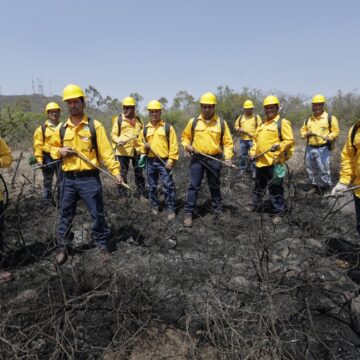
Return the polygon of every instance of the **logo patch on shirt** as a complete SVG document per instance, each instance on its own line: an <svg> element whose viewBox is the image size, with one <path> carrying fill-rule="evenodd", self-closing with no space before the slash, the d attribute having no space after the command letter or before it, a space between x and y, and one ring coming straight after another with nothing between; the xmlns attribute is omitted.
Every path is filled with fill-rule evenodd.
<svg viewBox="0 0 360 360"><path fill-rule="evenodd" d="M79 135L79 138L83 141L89 141L92 140L88 137Z"/></svg>
<svg viewBox="0 0 360 360"><path fill-rule="evenodd" d="M90 131L90 129L88 125L84 125L83 129L86 131Z"/></svg>

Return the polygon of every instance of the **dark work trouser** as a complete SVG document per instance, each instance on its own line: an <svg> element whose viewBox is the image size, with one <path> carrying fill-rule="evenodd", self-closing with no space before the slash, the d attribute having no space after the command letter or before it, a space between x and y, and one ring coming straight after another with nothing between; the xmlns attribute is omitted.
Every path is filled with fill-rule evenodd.
<svg viewBox="0 0 360 360"><path fill-rule="evenodd" d="M145 180L143 174L142 168L138 167L137 165L139 158L139 156L130 157L128 156L118 156L117 154L116 158L119 162L121 167L121 175L125 183L127 183L127 177L129 169L130 161L134 170L135 179L135 183L137 188L137 191L139 195L144 195L145 197ZM118 187L119 193L120 195L124 195L126 194L126 190L121 186Z"/></svg>
<svg viewBox="0 0 360 360"><path fill-rule="evenodd" d="M266 166L264 167L256 167L256 176L254 193L253 200L253 206L256 208L261 209L264 195L265 195L267 186L268 186L272 211L275 213L283 213L286 209L284 197L283 180L278 178L276 182L273 181L273 172L274 166Z"/></svg>
<svg viewBox="0 0 360 360"><path fill-rule="evenodd" d="M58 232L59 247L64 247L69 245L74 235L71 230L73 219L76 213L76 208L78 200L82 199L89 211L92 219L90 239L99 247L106 247L110 234L110 230L107 225L104 214L102 191L102 187L99 175L94 171L84 171L76 173L70 172L71 173L64 172L62 179L60 210L60 222Z"/></svg>
<svg viewBox="0 0 360 360"><path fill-rule="evenodd" d="M46 201L52 201L52 185L54 174L56 175L58 183L58 187L57 196L59 199L60 195L61 172L61 161L57 162L57 163L42 167L43 181L43 199ZM54 161L54 159L49 155L51 154L47 153L43 152L43 165L45 165L49 163Z"/></svg>
<svg viewBox="0 0 360 360"><path fill-rule="evenodd" d="M358 197L354 194L355 211L356 213L356 228L360 236L360 198Z"/></svg>
<svg viewBox="0 0 360 360"><path fill-rule="evenodd" d="M146 166L149 188L149 198L151 207L158 208L159 204L159 200L157 194L157 190L159 177L163 186L163 190L165 195L165 201L168 212L175 212L176 206L176 192L175 187L172 176L169 171L165 167L163 163L157 158L147 158ZM162 159L166 163L167 159Z"/></svg>
<svg viewBox="0 0 360 360"><path fill-rule="evenodd" d="M199 192L204 174L206 172L209 187L211 196L212 206L215 213L220 213L222 210L222 201L220 187L220 176L222 167L221 163L215 160L195 155L192 159L190 165L190 184L188 190L186 202L184 207L186 214L192 215L197 202L198 192Z"/></svg>

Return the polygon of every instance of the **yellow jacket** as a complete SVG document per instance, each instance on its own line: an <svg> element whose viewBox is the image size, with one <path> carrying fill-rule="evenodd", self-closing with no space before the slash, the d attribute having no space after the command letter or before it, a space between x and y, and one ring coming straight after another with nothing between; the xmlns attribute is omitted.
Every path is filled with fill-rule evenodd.
<svg viewBox="0 0 360 360"><path fill-rule="evenodd" d="M51 138L55 131L57 127L60 127L62 123L57 124L59 125L53 125L49 120L45 120L45 136L43 136L42 126L40 126L35 130L33 138L33 145L34 155L38 163L42 164L43 162L43 152L49 153L51 152L51 148L49 144Z"/></svg>
<svg viewBox="0 0 360 360"><path fill-rule="evenodd" d="M5 168L10 167L11 164L13 160L10 150L7 145L5 141L1 138L0 139L0 168ZM4 197L4 196L1 190L0 193L0 201L3 201Z"/></svg>
<svg viewBox="0 0 360 360"><path fill-rule="evenodd" d="M306 121L304 123L300 130L300 134L302 138L306 138L306 133L310 131L318 135L325 136L329 137L330 141L336 139L339 135L339 130L338 121L336 117L332 115L331 122L331 130L330 132L328 118L328 113L324 111L321 116L317 118L313 115ZM324 139L316 135L308 136L308 145L315 146L321 146L327 143Z"/></svg>
<svg viewBox="0 0 360 360"><path fill-rule="evenodd" d="M69 118L65 123L66 129L64 136L63 143L61 142L60 133L60 127L56 129L53 136L50 141L52 158L57 159L61 158L59 151L62 146L68 146L82 154L95 164L96 166L100 165L96 155L96 151L92 148L91 133L88 124L88 119L86 115L76 127ZM111 146L106 134L104 127L101 122L94 120L94 125L96 133L99 160L103 162L108 169L114 176L120 174L120 167L119 162L115 160ZM62 171L85 171L95 169L93 167L75 155L62 159Z"/></svg>
<svg viewBox="0 0 360 360"><path fill-rule="evenodd" d="M240 129L242 130L251 135L251 136L248 135L244 133L239 133L239 135L241 140L253 140L254 137L256 132L257 127L260 125L262 121L259 115L256 115L256 120L254 115L250 116L251 117L246 117L246 115L242 115L237 118L234 125L234 129L237 133Z"/></svg>
<svg viewBox="0 0 360 360"><path fill-rule="evenodd" d="M150 146L153 151L150 150L147 155L148 157L153 158L156 156L154 152L161 158L168 158L170 164L179 159L179 154L178 143L176 133L174 128L170 124L169 145L166 138L165 126L165 122L161 119L155 127L150 121L146 126L147 130L146 137L146 141ZM143 131L141 131L138 138L138 143L139 149L142 154L146 154L146 150L144 142L144 135Z"/></svg>
<svg viewBox="0 0 360 360"><path fill-rule="evenodd" d="M143 128L143 124L140 118L136 117L136 122L132 125L129 120L125 118L125 116L121 113L122 119L120 136L118 136L119 130L118 116L114 117L112 129L111 133L112 145L116 150L114 155L133 157L138 149L137 141L136 140L139 134ZM131 139L121 146L116 144L120 141L125 141L129 139Z"/></svg>
<svg viewBox="0 0 360 360"><path fill-rule="evenodd" d="M256 159L256 166L261 167L270 166L277 163L285 164L285 152L289 150L294 144L294 140L293 133L290 121L283 119L281 129L282 141L280 141L278 130L277 125L278 127L277 121L281 119L278 114L275 118L269 121L265 120L261 123L259 127L257 128L253 145L250 151L250 155L255 157L268 150L274 145L279 143L280 147L278 151L270 152L270 151Z"/></svg>
<svg viewBox="0 0 360 360"><path fill-rule="evenodd" d="M207 123L203 118L201 114L198 118L199 119L194 132L192 146L199 152L209 155L217 155L223 152L225 160L231 159L233 156L233 141L227 124L224 120L225 129L224 127L223 144L221 144L221 126L219 117L216 115ZM192 124L195 118L193 118L188 121L187 127L183 130L181 140L182 145L186 148L187 145L191 145L192 133Z"/></svg>
<svg viewBox="0 0 360 360"><path fill-rule="evenodd" d="M355 186L360 185L360 130L358 130L354 138L353 142L354 146L352 146L351 138L352 126L348 133L347 140L345 144L341 153L341 159L340 182L347 185L352 184ZM360 197L360 189L353 191L357 197ZM358 124L360 123L359 119Z"/></svg>

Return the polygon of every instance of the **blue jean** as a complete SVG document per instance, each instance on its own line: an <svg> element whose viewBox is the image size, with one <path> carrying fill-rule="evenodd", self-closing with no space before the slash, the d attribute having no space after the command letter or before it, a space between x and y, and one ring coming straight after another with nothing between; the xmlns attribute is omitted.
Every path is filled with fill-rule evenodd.
<svg viewBox="0 0 360 360"><path fill-rule="evenodd" d="M134 170L135 179L135 183L137 188L137 191L139 195L145 195L145 180L143 176L142 168L138 168L137 164L139 156L130 157L128 156L116 156L116 158L119 162L121 167L121 175L125 183L127 183L127 176L129 169L130 161ZM126 192L122 186L118 186L119 194L123 196Z"/></svg>
<svg viewBox="0 0 360 360"><path fill-rule="evenodd" d="M283 181L279 180L273 183L273 172L274 166L267 166L265 167L256 167L256 176L254 193L253 198L253 207L261 210L263 203L263 198L266 193L267 186L269 190L270 201L272 208L272 213L283 213L286 209L284 197Z"/></svg>
<svg viewBox="0 0 360 360"><path fill-rule="evenodd" d="M315 186L324 187L331 187L332 183L330 171L330 162L331 152L326 145L319 147L315 147L308 145L306 148L305 162L306 168L311 184Z"/></svg>
<svg viewBox="0 0 360 360"><path fill-rule="evenodd" d="M52 201L52 185L54 174L56 175L58 183L58 190L57 195L58 199L60 196L61 170L61 163L59 160L59 162L40 168L42 169L43 179L43 199L46 201ZM49 163L54 161L54 160L50 155L50 154L43 152L43 165L45 165Z"/></svg>
<svg viewBox="0 0 360 360"><path fill-rule="evenodd" d="M61 193L60 214L60 222L58 232L59 247L64 247L69 245L74 235L71 230L73 218L76 214L76 208L78 200L82 199L90 213L92 221L91 228L91 239L98 247L106 247L110 234L110 230L107 225L104 214L102 191L102 187L99 175L95 174L87 177L80 177L84 172L79 173L79 177L69 174L63 173Z"/></svg>
<svg viewBox="0 0 360 360"><path fill-rule="evenodd" d="M222 210L222 201L220 189L220 176L222 167L221 163L215 160L209 159L199 156L193 155L190 166L190 184L188 190L186 202L184 207L186 214L192 215L197 202L198 192L199 192L204 174L206 172L212 203L212 207L215 213L220 213Z"/></svg>
<svg viewBox="0 0 360 360"><path fill-rule="evenodd" d="M169 212L175 212L176 206L176 192L175 187L172 176L169 171L165 168L164 164L157 158L147 158L146 166L149 188L149 198L151 207L155 208L159 208L159 200L157 194L157 190L159 177L162 183L165 196L165 201L166 207ZM167 159L163 159L165 163Z"/></svg>
<svg viewBox="0 0 360 360"><path fill-rule="evenodd" d="M250 169L253 174L255 174L256 170L255 162L249 160L249 152L250 148L254 145L252 140L241 140L239 141L240 145L240 171L245 171L249 163Z"/></svg>

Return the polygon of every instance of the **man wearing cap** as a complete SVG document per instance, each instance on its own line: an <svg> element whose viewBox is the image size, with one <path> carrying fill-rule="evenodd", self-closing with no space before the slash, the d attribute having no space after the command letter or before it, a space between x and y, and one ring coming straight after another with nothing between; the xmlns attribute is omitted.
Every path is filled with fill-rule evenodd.
<svg viewBox="0 0 360 360"><path fill-rule="evenodd" d="M244 114L238 117L235 122L234 129L239 134L240 140L240 175L244 174L247 167L250 165L250 169L253 179L255 179L256 169L254 161L250 161L248 156L250 148L252 147L255 134L257 128L261 123L261 119L259 115L254 114L254 106L252 101L248 99L244 102L243 107Z"/></svg>
<svg viewBox="0 0 360 360"><path fill-rule="evenodd" d="M140 155L137 143L137 137L144 127L142 121L139 116L136 115L136 102L134 98L130 97L123 98L122 104L123 112L118 116L114 117L113 122L111 137L115 149L115 155L121 166L121 175L125 183L127 183L127 177L130 161L134 170L135 180L138 194L143 201L146 201L145 186L145 181L143 175L142 168L137 166ZM124 196L125 194L123 186L119 186L118 188L120 196Z"/></svg>
<svg viewBox="0 0 360 360"><path fill-rule="evenodd" d="M280 117L279 112L280 103L276 96L270 95L264 99L263 106L264 104L265 119L257 128L253 145L250 151L250 155L256 162L256 175L252 211L261 211L263 208L263 199L268 187L270 198L270 212L275 215L273 221L278 224L281 220L280 216L286 212L286 207L284 197L283 178L285 174L285 163L292 155L294 148L294 140L293 133L290 121Z"/></svg>
<svg viewBox="0 0 360 360"><path fill-rule="evenodd" d="M216 96L212 93L208 92L203 94L200 100L200 104L201 114L197 117L190 119L182 134L181 142L187 152L192 155L190 167L190 184L188 190L185 207L184 227L192 227L194 209L196 205L198 194L205 171L206 173L211 196L213 212L217 215L221 215L222 211L222 201L220 189L220 178L222 166L220 160L223 155L226 163L230 166L233 155L233 141L227 123L216 115L215 110L217 101ZM216 159L212 159L206 156L210 156Z"/></svg>
<svg viewBox="0 0 360 360"><path fill-rule="evenodd" d="M56 102L51 102L46 105L45 112L47 115L47 120L34 131L33 144L34 155L37 163L40 164L43 176L43 199L45 204L49 205L53 203L52 194L52 184L54 173L57 177L58 187L58 196L59 198L60 181L60 174L61 170L59 161L53 159L50 154L51 150L50 141L57 127L61 125L59 122L60 114L60 107Z"/></svg>
<svg viewBox="0 0 360 360"><path fill-rule="evenodd" d="M322 94L316 94L312 100L312 109L313 113L304 123L300 130L301 137L307 140L305 160L305 164L309 179L310 184L312 187L311 192L315 192L321 194L329 190L332 184L330 165L331 153L335 139L339 136L339 130L338 121L336 117L326 112L324 108L326 99Z"/></svg>
<svg viewBox="0 0 360 360"><path fill-rule="evenodd" d="M105 220L102 193L102 188L98 168L102 162L116 179L117 185L122 183L119 164L114 158L112 148L105 131L104 127L99 121L91 119L84 113L85 105L85 94L78 85L68 84L63 91L63 99L67 105L70 115L67 121L55 131L51 141L51 153L53 158L62 158L62 169L63 173L62 182L60 208L60 221L58 231L58 251L56 257L57 264L61 266L67 259L68 255L67 248L74 236L71 230L73 219L76 213L76 206L79 199L83 200L90 213L92 220L90 237L100 250L101 260L106 261L109 257L107 243L110 235L110 231Z"/></svg>
<svg viewBox="0 0 360 360"><path fill-rule="evenodd" d="M175 164L179 157L177 137L175 130L171 125L166 123L161 119L162 109L161 103L157 100L153 100L148 103L147 108L149 112L150 121L140 133L138 140L139 148L142 155L140 162L141 163L145 156L147 157L146 164L149 189L149 199L151 207L151 211L153 215L159 215L159 200L157 194L158 179L160 178L165 196L165 201L167 212L167 220L170 221L174 220L176 215L176 194L174 182L172 176L172 171Z"/></svg>

